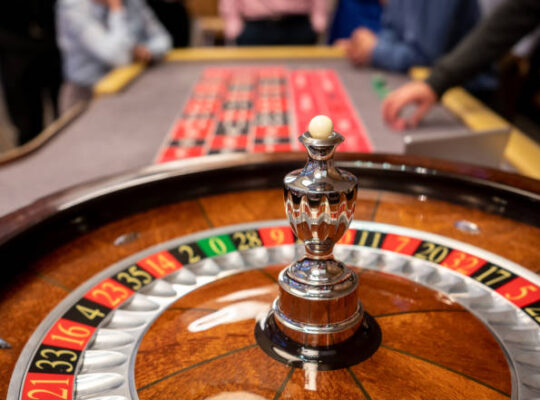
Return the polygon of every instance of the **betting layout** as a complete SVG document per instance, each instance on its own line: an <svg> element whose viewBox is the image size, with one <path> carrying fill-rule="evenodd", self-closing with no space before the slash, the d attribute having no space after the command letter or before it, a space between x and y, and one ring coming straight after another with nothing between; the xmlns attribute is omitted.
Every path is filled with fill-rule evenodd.
<svg viewBox="0 0 540 400"><path fill-rule="evenodd" d="M190 265L196 265L206 259L226 257L236 253L262 249L279 249L298 243L290 227L271 223L231 227L201 235L195 240L186 239L172 242L165 248L148 252L143 256L111 268L111 272L105 277L96 277L85 287L73 294L71 301L56 307L61 313L46 326L40 328L35 341L30 341L33 350L22 377L20 399L38 399L41 394L57 393L64 399L72 398L74 391L74 378L80 371L79 365L83 355L100 326L114 310L118 309L137 293L142 293L146 287ZM338 244L377 251L417 260L427 261L438 268L450 270L470 279L519 309L540 326L540 286L524 276L520 276L522 269L494 255L452 240L407 229L399 229L374 223L354 224L346 233Z"/></svg>
<svg viewBox="0 0 540 400"><path fill-rule="evenodd" d="M203 71L191 94L180 116L175 123L156 159L157 163L211 154L237 152L285 152L299 150L297 138L307 127L313 115L324 114L332 118L336 128L347 140L339 149L346 152L371 152L372 148L363 125L335 71L327 69L308 69L290 70L284 67L232 67L228 68L208 68Z"/></svg>

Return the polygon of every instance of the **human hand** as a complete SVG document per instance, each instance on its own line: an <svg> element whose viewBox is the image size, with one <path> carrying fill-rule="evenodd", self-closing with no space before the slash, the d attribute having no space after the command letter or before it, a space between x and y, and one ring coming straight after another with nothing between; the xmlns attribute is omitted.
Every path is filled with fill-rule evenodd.
<svg viewBox="0 0 540 400"><path fill-rule="evenodd" d="M407 128L416 127L426 114L437 101L437 95L429 85L423 81L413 81L402 86L391 93L387 96L383 103L382 108L383 119L394 129L399 130L403 130ZM407 117L400 116L402 109L411 104L416 104L417 108L411 116Z"/></svg>
<svg viewBox="0 0 540 400"><path fill-rule="evenodd" d="M367 28L358 28L353 33L350 41L346 49L347 57L356 65L366 65L370 63L372 54L378 40L377 35Z"/></svg>
<svg viewBox="0 0 540 400"><path fill-rule="evenodd" d="M136 45L133 49L133 59L136 61L147 63L153 60L153 56L152 54L145 45Z"/></svg>

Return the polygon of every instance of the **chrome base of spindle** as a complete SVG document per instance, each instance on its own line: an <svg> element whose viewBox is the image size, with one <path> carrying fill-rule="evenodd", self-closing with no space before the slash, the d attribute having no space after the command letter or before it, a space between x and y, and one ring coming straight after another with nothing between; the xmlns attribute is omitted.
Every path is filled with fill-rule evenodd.
<svg viewBox="0 0 540 400"><path fill-rule="evenodd" d="M331 345L342 342L353 336L363 320L364 311L357 294L358 278L355 272L331 257L323 260L306 257L292 264L281 272L278 279L280 289L279 296L274 302L273 311L277 324L283 332L296 342L311 346Z"/></svg>
<svg viewBox="0 0 540 400"><path fill-rule="evenodd" d="M316 324L297 321L290 318L281 311L279 299L276 299L273 304L272 308L275 318L279 324L287 328L304 334L313 335L319 335L340 334L357 328L364 317L364 310L362 304L358 301L356 311L351 316L344 320L336 322L330 323Z"/></svg>
<svg viewBox="0 0 540 400"><path fill-rule="evenodd" d="M255 327L255 337L261 349L272 358L282 363L307 370L311 368L324 371L346 368L355 365L368 359L375 353L381 344L382 336L381 330L375 319L368 314L364 312L361 323L352 336L346 340L340 343L322 346L311 346L297 342L281 329L276 320L276 316L272 310L265 319L257 323Z"/></svg>

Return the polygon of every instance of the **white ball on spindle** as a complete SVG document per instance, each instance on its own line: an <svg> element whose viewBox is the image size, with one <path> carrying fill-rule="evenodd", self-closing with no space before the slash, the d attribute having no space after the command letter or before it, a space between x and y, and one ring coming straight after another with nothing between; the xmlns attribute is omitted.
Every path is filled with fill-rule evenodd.
<svg viewBox="0 0 540 400"><path fill-rule="evenodd" d="M333 122L328 116L324 115L318 115L313 118L310 122L308 126L308 131L311 136L316 139L328 139L332 135L333 129Z"/></svg>

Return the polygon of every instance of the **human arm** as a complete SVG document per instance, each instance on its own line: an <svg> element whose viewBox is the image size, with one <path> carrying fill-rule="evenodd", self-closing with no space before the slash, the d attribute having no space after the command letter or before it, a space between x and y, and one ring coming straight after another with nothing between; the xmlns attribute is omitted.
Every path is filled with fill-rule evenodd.
<svg viewBox="0 0 540 400"><path fill-rule="evenodd" d="M346 47L347 55L355 65L367 65L372 64L382 69L395 70L399 70L403 69L403 64L410 62L406 60L418 59L420 54L413 43L405 43L405 40L400 37L404 30L412 28L410 25L407 29L406 22L415 18L404 17L404 12L413 13L418 13L419 8L408 8L406 1L394 1L385 9L382 20L382 27L378 35L364 27L357 28L353 33Z"/></svg>
<svg viewBox="0 0 540 400"><path fill-rule="evenodd" d="M379 34L369 57L369 63L374 67L387 70L404 72L413 65L420 65L425 64L425 58L416 46L412 44L400 41L395 32L388 28L383 28Z"/></svg>
<svg viewBox="0 0 540 400"><path fill-rule="evenodd" d="M162 58L172 47L172 39L170 35L145 2L142 0L140 2L140 11L142 16L146 38L143 42L138 44L134 49L134 58L143 61L151 61L147 58L156 59ZM149 52L145 53L144 49L145 49ZM140 52L140 57L137 53Z"/></svg>
<svg viewBox="0 0 540 400"><path fill-rule="evenodd" d="M437 101L437 95L427 83L423 81L414 81L406 84L392 92L384 101L382 107L382 115L387 124L396 130L401 131L407 128L416 127L432 107ZM400 115L401 111L409 104L415 104L416 108L412 114L406 118Z"/></svg>
<svg viewBox="0 0 540 400"><path fill-rule="evenodd" d="M132 61L132 51L134 44L129 33L126 11L120 3L110 7L107 18L107 28L104 27L100 21L95 19L90 13L85 3L70 3L66 5L60 5L59 14L59 23L69 36L73 36L82 47L103 63L112 67L128 64Z"/></svg>
<svg viewBox="0 0 540 400"><path fill-rule="evenodd" d="M391 93L384 101L382 111L384 120L391 126L399 130L416 126L445 91L451 87L464 83L500 57L524 36L535 28L540 22L540 3L536 0L512 0L504 3L484 22L469 35L456 49L438 62L425 82L410 82ZM413 103L418 107L410 118L403 118L400 114L403 108Z"/></svg>
<svg viewBox="0 0 540 400"><path fill-rule="evenodd" d="M383 27L371 57L371 64L375 67L395 71L405 72L411 67L417 65L430 65L450 48L475 24L479 15L478 7L475 1L465 0L402 0L400 1L391 1L387 7L383 20Z"/></svg>
<svg viewBox="0 0 540 400"><path fill-rule="evenodd" d="M508 0L496 9L493 13L456 47L456 49L443 58L437 63L426 81L439 97L449 88L464 83L498 59L511 49L520 39L533 30L540 24L540 0Z"/></svg>
<svg viewBox="0 0 540 400"><path fill-rule="evenodd" d="M220 0L220 6L219 4L220 13L224 20L225 24L225 37L229 40L233 40L237 38L240 34L244 28L244 24L239 5L237 0Z"/></svg>
<svg viewBox="0 0 540 400"><path fill-rule="evenodd" d="M345 49L346 54L353 64L360 66L366 65L370 63L373 50L377 43L377 38L376 34L367 28L362 27L356 29L353 33L350 40L341 41L340 45Z"/></svg>

